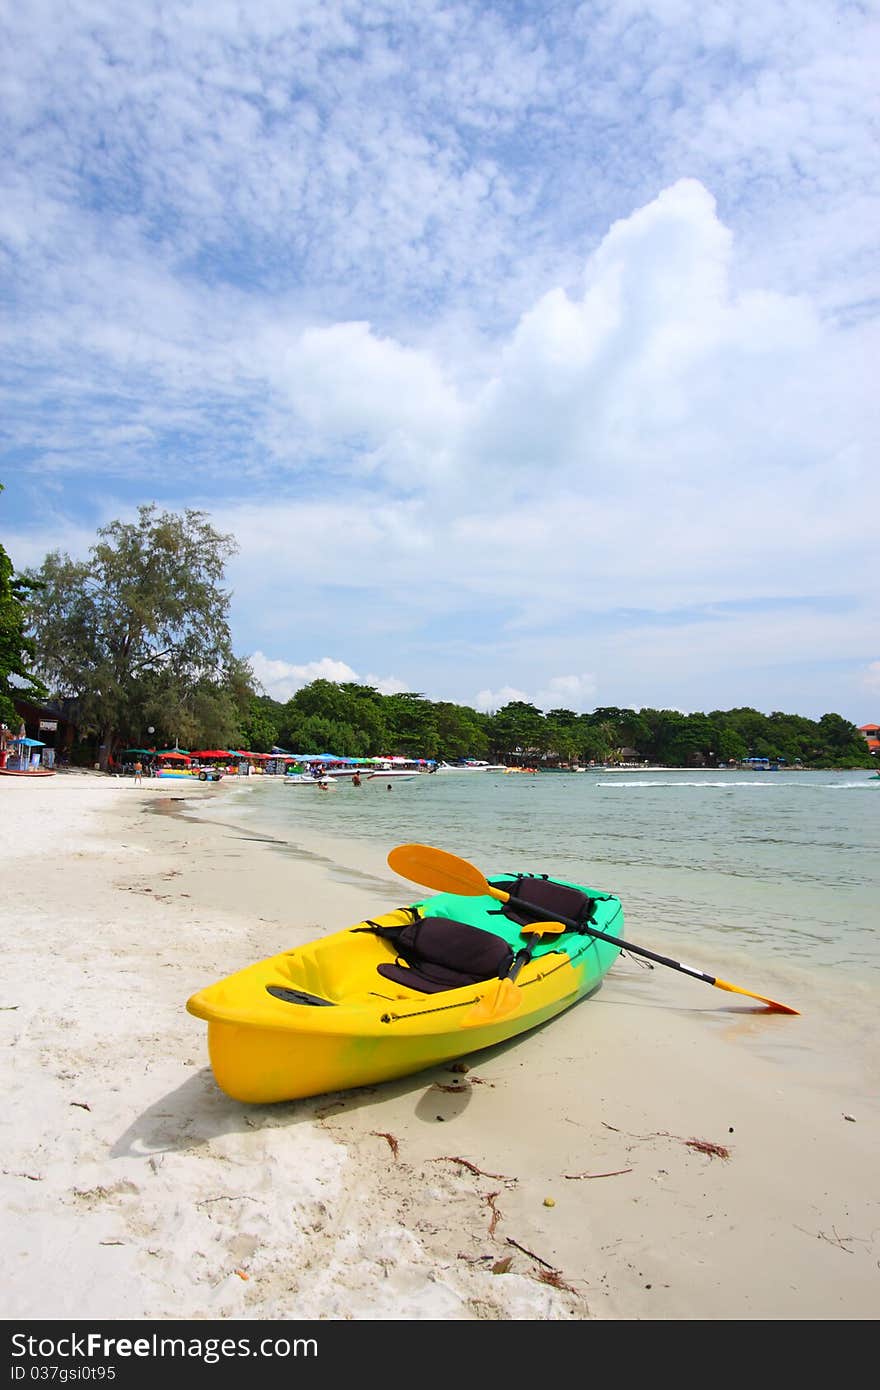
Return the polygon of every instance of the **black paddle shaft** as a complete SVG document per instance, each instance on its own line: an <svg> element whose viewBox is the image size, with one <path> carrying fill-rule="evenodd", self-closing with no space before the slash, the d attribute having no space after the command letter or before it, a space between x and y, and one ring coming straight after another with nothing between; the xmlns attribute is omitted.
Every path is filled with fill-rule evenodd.
<svg viewBox="0 0 880 1390"><path fill-rule="evenodd" d="M683 972L710 985L716 985L716 977L656 953L646 948L634 945L591 926L576 921L556 913L552 919L581 934L585 933L623 949ZM546 919L546 909L537 909L534 905L507 893L504 900L511 906L525 913Z"/></svg>
<svg viewBox="0 0 880 1390"><path fill-rule="evenodd" d="M512 963L506 974L500 977L514 982L525 966L532 959L535 947L541 938L540 934L534 933L526 933L527 943L515 955Z"/></svg>

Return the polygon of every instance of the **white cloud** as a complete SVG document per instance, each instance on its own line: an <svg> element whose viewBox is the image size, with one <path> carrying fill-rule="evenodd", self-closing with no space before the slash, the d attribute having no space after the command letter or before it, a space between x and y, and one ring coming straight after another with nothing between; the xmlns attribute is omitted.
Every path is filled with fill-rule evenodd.
<svg viewBox="0 0 880 1390"><path fill-rule="evenodd" d="M271 698L283 703L287 702L298 690L316 680L321 679L339 684L356 683L372 687L384 695L408 691L413 687L395 675L381 676L369 672L363 679L344 661L326 657L297 665L283 660L270 658L261 651L255 651L247 659L259 684Z"/></svg>
<svg viewBox="0 0 880 1390"><path fill-rule="evenodd" d="M473 703L473 708L486 713L494 713L509 703L514 702L532 703L527 693L510 686L506 686L496 691L486 689L479 691Z"/></svg>
<svg viewBox="0 0 880 1390"><path fill-rule="evenodd" d="M508 685L496 691L485 689L480 691L473 703L474 708L487 713L493 713L508 703L518 701L531 704L546 713L553 709L567 709L578 713L594 709L597 685L596 678L589 674L552 677L531 694Z"/></svg>
<svg viewBox="0 0 880 1390"><path fill-rule="evenodd" d="M357 680L357 674L344 662L326 657L297 666L282 660L268 658L259 650L249 656L248 660L258 682L273 699L285 703L302 687L318 679L341 683Z"/></svg>
<svg viewBox="0 0 880 1390"><path fill-rule="evenodd" d="M871 654L863 647L880 600L870 496L879 406L867 365L878 359L875 148L876 18L854 7L613 0L602 8L421 4L386 13L364 3L223 8L198 0L185 9L36 0L9 21L3 64L8 157L0 177L4 288L12 307L0 331L6 457L0 511L15 564L35 563L55 544L82 555L98 526L152 498L169 507L200 506L241 545L230 571L237 648L257 651L277 689L291 691L310 669L394 670L388 685L495 701L508 689L569 706L655 688L691 708L682 673L719 703L738 678L733 646L763 632L779 663L759 687L815 704L834 694L856 715ZM692 652L701 641L717 675L709 684Z"/></svg>
<svg viewBox="0 0 880 1390"><path fill-rule="evenodd" d="M368 674L362 683L375 688L380 694L385 695L408 692L412 690L412 685L394 675L386 676L378 676L374 674Z"/></svg>
<svg viewBox="0 0 880 1390"><path fill-rule="evenodd" d="M568 709L578 713L588 711L596 706L597 679L594 675L585 673L580 675L564 675L551 678L536 694L533 702L545 712L555 708Z"/></svg>

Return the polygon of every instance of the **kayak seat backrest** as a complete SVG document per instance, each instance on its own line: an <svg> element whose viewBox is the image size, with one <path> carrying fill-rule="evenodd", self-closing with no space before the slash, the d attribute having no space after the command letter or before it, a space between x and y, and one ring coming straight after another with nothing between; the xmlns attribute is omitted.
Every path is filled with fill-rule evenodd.
<svg viewBox="0 0 880 1390"><path fill-rule="evenodd" d="M554 920L554 914L559 914L582 925L590 920L595 908L595 900L582 891L538 876L524 875L513 881L498 882L495 886L540 910L542 920ZM540 919L534 914L529 914L512 904L503 904L499 909L504 916L522 926Z"/></svg>
<svg viewBox="0 0 880 1390"><path fill-rule="evenodd" d="M377 970L383 977L427 993L434 993L502 977L513 965L513 953L509 944L493 933L450 918L426 917L404 926L390 938L397 953L396 961L378 964Z"/></svg>

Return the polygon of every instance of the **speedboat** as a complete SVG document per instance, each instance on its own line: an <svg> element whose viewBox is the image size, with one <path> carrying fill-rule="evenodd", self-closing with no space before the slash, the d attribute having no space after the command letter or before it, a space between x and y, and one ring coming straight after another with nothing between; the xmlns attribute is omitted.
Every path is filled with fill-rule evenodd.
<svg viewBox="0 0 880 1390"><path fill-rule="evenodd" d="M491 772L495 771L502 772L507 770L504 764L492 764L484 760L468 759L458 763L450 763L443 761L438 764L436 771L442 773L476 772L481 771Z"/></svg>
<svg viewBox="0 0 880 1390"><path fill-rule="evenodd" d="M411 781L417 778L423 778L427 775L418 768L387 768L383 770L376 770L369 773L364 779L365 783L390 785L400 782Z"/></svg>

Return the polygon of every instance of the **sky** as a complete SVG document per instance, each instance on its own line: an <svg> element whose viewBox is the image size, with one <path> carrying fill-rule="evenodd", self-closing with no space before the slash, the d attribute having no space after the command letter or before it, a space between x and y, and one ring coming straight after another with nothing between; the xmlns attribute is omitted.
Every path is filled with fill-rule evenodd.
<svg viewBox="0 0 880 1390"><path fill-rule="evenodd" d="M136 519L138 505L199 510L239 547L226 569L233 643L267 693L282 701L317 676L494 710L516 698L549 708L755 709L880 723L880 527L878 485L880 7L846 0L504 0L275 0L156 3L146 0L28 0L0 20L0 539L19 571L57 550L85 559L101 525Z"/></svg>

